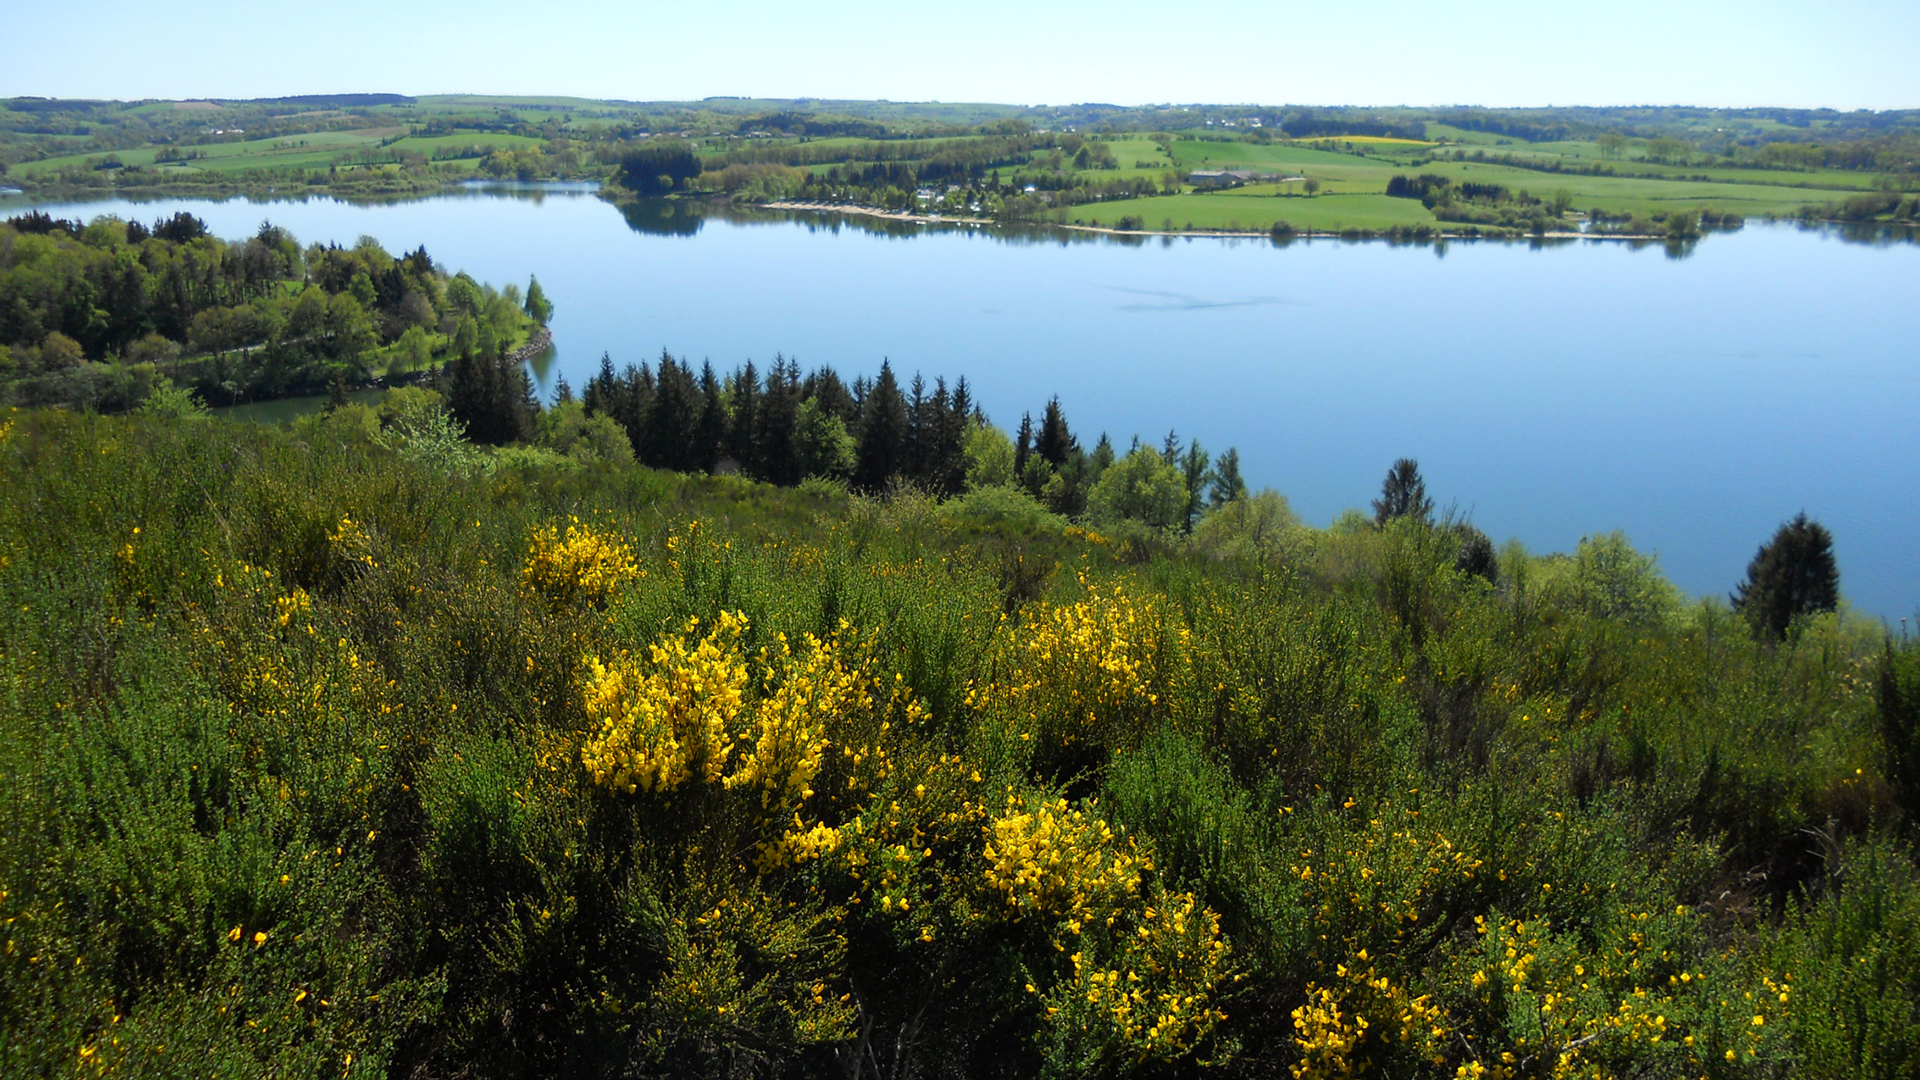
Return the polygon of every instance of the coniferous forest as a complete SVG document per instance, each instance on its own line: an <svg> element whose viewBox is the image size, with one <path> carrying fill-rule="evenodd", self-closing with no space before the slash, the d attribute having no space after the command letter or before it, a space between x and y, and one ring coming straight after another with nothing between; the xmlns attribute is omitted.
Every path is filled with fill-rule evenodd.
<svg viewBox="0 0 1920 1080"><path fill-rule="evenodd" d="M0 419L0 1072L8 1076L548 1077L552 1076L1897 1077L1920 1071L1920 647L1841 604L1832 534L1804 515L1785 522L1725 597L1685 598L1619 533L1586 538L1571 555L1534 555L1435 508L1416 461L1393 462L1370 508L1315 529L1192 440L1083 447L1057 398L1008 435L985 420L965 383L801 370L788 360L722 374L672 358L599 375L542 409L520 366L456 355L436 381L273 428L221 419L167 386L123 414L29 407Z"/></svg>

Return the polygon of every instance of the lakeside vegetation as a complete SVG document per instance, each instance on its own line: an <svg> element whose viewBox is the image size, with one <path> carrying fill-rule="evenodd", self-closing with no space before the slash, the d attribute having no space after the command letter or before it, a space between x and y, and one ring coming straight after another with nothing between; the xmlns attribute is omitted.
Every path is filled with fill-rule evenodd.
<svg viewBox="0 0 1920 1080"><path fill-rule="evenodd" d="M222 420L164 389L127 416L16 409L0 421L0 766L13 778L0 808L0 1066L10 1075L977 1076L1854 1077L1920 1069L1920 646L1838 607L1826 532L1798 518L1762 547L1732 603L1682 598L1622 535L1588 537L1572 555L1535 555L1434 511L1414 462L1395 462L1370 513L1314 530L1194 442L1083 450L1057 399L1007 435L970 408L966 384L749 367L723 376L666 358L614 372L544 411L474 361L440 394L412 387L277 428Z"/></svg>
<svg viewBox="0 0 1920 1080"><path fill-rule="evenodd" d="M721 195L748 203L794 200L1016 222L1155 231L1311 232L1396 236L1540 234L1577 229L1683 239L1751 217L1800 218L1903 230L1920 217L1920 113L1773 109L1607 108L1548 109L1014 106L731 99L643 103L554 98L422 97L368 94L258 101L119 103L21 98L0 102L0 180L39 194L333 194L356 198L417 195L470 179L597 179L634 194ZM1434 175L1490 194L1446 203L1452 214L1390 197L1390 183ZM1221 185L1222 171L1248 174Z"/></svg>
<svg viewBox="0 0 1920 1080"><path fill-rule="evenodd" d="M367 236L352 247L301 245L284 230L265 223L246 241L230 244L210 235L204 222L185 212L148 224L101 215L88 224L35 212L0 221L0 401L118 411L140 404L156 386L190 387L204 400L218 404L318 393L379 378L401 381L429 374L451 359L479 357L502 363L540 332L552 310L536 280L499 290L436 265L423 247L396 258Z"/></svg>

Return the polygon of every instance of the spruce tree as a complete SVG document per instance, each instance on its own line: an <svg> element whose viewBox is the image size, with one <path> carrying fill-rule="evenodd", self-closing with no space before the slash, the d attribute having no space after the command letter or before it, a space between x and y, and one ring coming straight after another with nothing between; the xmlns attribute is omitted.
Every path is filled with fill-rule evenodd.
<svg viewBox="0 0 1920 1080"><path fill-rule="evenodd" d="M471 352L463 351L443 369L438 383L448 412L470 435L484 407L481 382L477 364Z"/></svg>
<svg viewBox="0 0 1920 1080"><path fill-rule="evenodd" d="M511 432L508 442L530 442L538 429L538 419L542 408L530 370L524 362L512 360L502 353L501 362L507 368L502 382L508 390L503 396L502 407Z"/></svg>
<svg viewBox="0 0 1920 1080"><path fill-rule="evenodd" d="M1428 496L1416 460L1408 458L1397 459L1390 469L1383 483L1382 496L1372 503L1376 525L1384 525L1395 518L1408 517L1424 523L1431 522L1433 503Z"/></svg>
<svg viewBox="0 0 1920 1080"><path fill-rule="evenodd" d="M637 455L641 453L646 440L647 427L655 394L656 384L651 367L646 364L629 364L624 370L622 379L623 389L620 398L621 412L618 419L626 431Z"/></svg>
<svg viewBox="0 0 1920 1080"><path fill-rule="evenodd" d="M943 496L957 495L963 490L966 465L964 447L967 421L965 412L957 408L954 395L950 393L943 378L936 378L934 391L929 404L930 417L925 450L925 474L921 481L930 491Z"/></svg>
<svg viewBox="0 0 1920 1080"><path fill-rule="evenodd" d="M1102 432L1093 451L1089 456L1089 483L1097 483L1101 474L1114 463L1116 456L1111 440L1106 432Z"/></svg>
<svg viewBox="0 0 1920 1080"><path fill-rule="evenodd" d="M755 440L761 396L759 374L753 363L749 361L733 376L730 396L732 407L732 427L728 437L725 452L743 472L756 476L759 464L755 452Z"/></svg>
<svg viewBox="0 0 1920 1080"><path fill-rule="evenodd" d="M1765 641L1783 641L1794 618L1836 609L1838 601L1838 571L1833 554L1831 533L1802 513L1780 527L1770 541L1761 547L1748 567L1747 576L1731 597L1734 609L1746 617L1756 637Z"/></svg>
<svg viewBox="0 0 1920 1080"><path fill-rule="evenodd" d="M588 381L582 396L583 407L589 417L606 413L618 420L621 411L616 404L623 388L614 370L610 354L603 351L598 370Z"/></svg>
<svg viewBox="0 0 1920 1080"><path fill-rule="evenodd" d="M878 378L866 394L862 412L855 475L856 486L870 492L880 492L898 472L905 452L908 433L907 406L889 363L884 360Z"/></svg>
<svg viewBox="0 0 1920 1080"><path fill-rule="evenodd" d="M722 388L710 362L704 362L699 382L701 410L695 433L694 466L703 471L712 472L725 450L730 421Z"/></svg>
<svg viewBox="0 0 1920 1080"><path fill-rule="evenodd" d="M800 397L798 369L778 353L768 373L764 394L760 401L753 442L754 475L773 483L790 486L799 482L803 476L794 443Z"/></svg>
<svg viewBox="0 0 1920 1080"><path fill-rule="evenodd" d="M1063 468L1072 454L1078 449L1078 445L1069 428L1057 395L1047 403L1034 450L1056 469Z"/></svg>
<svg viewBox="0 0 1920 1080"><path fill-rule="evenodd" d="M1208 482L1209 492L1208 500L1211 508L1216 509L1246 495L1246 486L1241 476L1237 448L1231 448L1223 452L1215 463Z"/></svg>
<svg viewBox="0 0 1920 1080"><path fill-rule="evenodd" d="M911 383L907 398L908 439L901 471L917 485L925 486L928 470L928 452L931 436L932 419L925 381L922 375L916 372Z"/></svg>
<svg viewBox="0 0 1920 1080"><path fill-rule="evenodd" d="M1195 439L1189 443L1180 461L1182 472L1188 495L1184 521L1185 531L1190 532L1205 504L1204 491L1210 457L1200 444L1199 439Z"/></svg>
<svg viewBox="0 0 1920 1080"><path fill-rule="evenodd" d="M807 376L803 390L803 398L818 401L825 414L839 419L850 428L858 422L859 405L845 384L831 367L824 366Z"/></svg>
<svg viewBox="0 0 1920 1080"><path fill-rule="evenodd" d="M688 367L663 350L659 361L653 400L646 420L647 440L643 460L651 466L679 471L690 471L694 466L694 429L699 416L698 388Z"/></svg>

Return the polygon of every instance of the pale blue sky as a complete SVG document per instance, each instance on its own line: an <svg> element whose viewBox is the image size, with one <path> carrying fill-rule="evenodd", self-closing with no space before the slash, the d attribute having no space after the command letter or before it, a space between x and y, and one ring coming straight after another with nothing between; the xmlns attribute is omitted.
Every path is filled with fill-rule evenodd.
<svg viewBox="0 0 1920 1080"><path fill-rule="evenodd" d="M14 0L0 20L9 40L0 93L76 97L246 97L357 91L535 93L640 99L696 98L714 94L1047 103L1235 102L1329 104L1673 104L1920 108L1920 27L1915 0L1744 0L1621 0L1308 3L1238 0L1186 5L1134 0L925 4L853 0L832 4L732 0L710 3L485 0L443 6L352 0L297 4L198 0Z"/></svg>

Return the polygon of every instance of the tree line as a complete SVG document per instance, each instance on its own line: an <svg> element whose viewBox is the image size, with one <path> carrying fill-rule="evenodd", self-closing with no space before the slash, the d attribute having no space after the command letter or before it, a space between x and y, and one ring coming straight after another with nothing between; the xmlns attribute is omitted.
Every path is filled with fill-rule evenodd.
<svg viewBox="0 0 1920 1080"><path fill-rule="evenodd" d="M778 355L763 377L751 360L723 377L707 362L698 369L664 351L655 364L630 364L618 372L607 355L580 395L587 416L610 416L626 434L639 461L651 466L679 471L729 472L790 486L811 476L846 481L859 490L878 492L902 481L938 495L958 495L966 486L966 452L969 433L987 424L963 376L951 386L940 376L930 385L917 373L904 389L887 361L874 379L857 378L849 385L827 365L803 374L797 363ZM572 390L562 385L560 401L570 401Z"/></svg>

